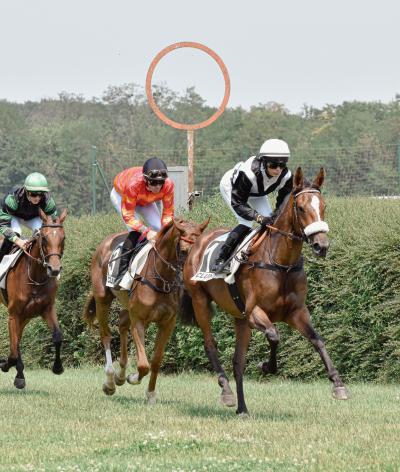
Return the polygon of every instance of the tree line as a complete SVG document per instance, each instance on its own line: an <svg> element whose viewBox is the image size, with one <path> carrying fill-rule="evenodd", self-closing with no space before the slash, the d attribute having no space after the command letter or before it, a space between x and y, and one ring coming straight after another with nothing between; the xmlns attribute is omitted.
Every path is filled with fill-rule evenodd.
<svg viewBox="0 0 400 472"><path fill-rule="evenodd" d="M74 215L89 213L91 208L91 150L93 145L97 146L98 158L111 184L114 175L126 166L139 165L149 156L156 155L166 160L168 165L181 165L186 163L186 137L183 132L169 127L158 119L148 105L143 88L135 84L125 84L120 86L109 86L102 96L88 99L76 94L60 93L57 99L44 99L39 102L12 103L4 100L0 102L0 190L2 195L15 184L22 184L26 175L33 171L40 171L46 175L59 207L67 206ZM400 96L391 102L345 102L339 105L327 105L320 109L305 105L300 113L291 113L281 104L273 102L253 106L248 110L241 107L228 108L214 124L196 133L195 152L196 156L195 185L204 189L206 196L215 193L222 173L236 162L256 153L263 141L270 137L279 137L286 140L291 148L293 165L301 165L312 174L317 166L324 165L329 171L328 190L337 195L399 194ZM191 86L180 96L164 85L154 86L154 94L159 107L175 121L192 123L204 120L215 112ZM106 192L99 183L98 208L108 210Z"/></svg>

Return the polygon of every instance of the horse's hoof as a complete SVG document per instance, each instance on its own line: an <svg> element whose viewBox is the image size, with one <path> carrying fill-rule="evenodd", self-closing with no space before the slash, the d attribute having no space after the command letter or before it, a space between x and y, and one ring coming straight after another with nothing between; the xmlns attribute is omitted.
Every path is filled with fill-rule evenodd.
<svg viewBox="0 0 400 472"><path fill-rule="evenodd" d="M243 419L243 420L251 418L250 417L250 416L248 412L241 412L236 414L239 419Z"/></svg>
<svg viewBox="0 0 400 472"><path fill-rule="evenodd" d="M141 380L139 380L139 374L137 373L133 374L128 375L127 380L128 383L132 385L137 385L141 383Z"/></svg>
<svg viewBox="0 0 400 472"><path fill-rule="evenodd" d="M152 392L146 391L146 400L148 405L151 406L156 404L156 393L157 392L153 391Z"/></svg>
<svg viewBox="0 0 400 472"><path fill-rule="evenodd" d="M14 386L18 389L22 389L25 388L26 384L25 379L15 378L14 382Z"/></svg>
<svg viewBox="0 0 400 472"><path fill-rule="evenodd" d="M62 365L59 366L53 365L52 370L53 373L57 375L61 375L64 371L64 369Z"/></svg>
<svg viewBox="0 0 400 472"><path fill-rule="evenodd" d="M104 393L108 396L110 396L114 394L116 390L114 386L114 388L111 388L104 383L102 387Z"/></svg>
<svg viewBox="0 0 400 472"><path fill-rule="evenodd" d="M277 366L271 367L268 362L260 362L258 365L258 369L260 370L263 375L271 374L276 374L277 372Z"/></svg>
<svg viewBox="0 0 400 472"><path fill-rule="evenodd" d="M115 382L117 386L121 386L125 383L126 379L124 377L120 377L115 374L114 377Z"/></svg>
<svg viewBox="0 0 400 472"><path fill-rule="evenodd" d="M7 372L9 371L9 367L8 363L6 359L1 359L0 362L0 368L3 372Z"/></svg>
<svg viewBox="0 0 400 472"><path fill-rule="evenodd" d="M234 394L221 394L221 404L227 407L234 407L236 404L236 399Z"/></svg>
<svg viewBox="0 0 400 472"><path fill-rule="evenodd" d="M341 386L337 387L333 387L332 392L333 397L338 400L346 400L350 398L350 395L348 391L345 386Z"/></svg>

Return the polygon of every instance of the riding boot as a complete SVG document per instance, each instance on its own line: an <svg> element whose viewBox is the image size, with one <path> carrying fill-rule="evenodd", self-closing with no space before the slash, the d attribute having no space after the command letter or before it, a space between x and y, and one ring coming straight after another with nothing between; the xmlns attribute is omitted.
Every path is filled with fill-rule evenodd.
<svg viewBox="0 0 400 472"><path fill-rule="evenodd" d="M142 234L136 231L130 231L124 242L122 247L118 274L116 278L116 284L121 280L128 269L129 264L132 255L132 251L135 247L141 235Z"/></svg>
<svg viewBox="0 0 400 472"><path fill-rule="evenodd" d="M218 256L211 268L211 272L217 273L221 272L225 265L227 261L233 253L238 244L240 243L251 230L247 225L240 224L232 230L228 236L227 239L221 248Z"/></svg>
<svg viewBox="0 0 400 472"><path fill-rule="evenodd" d="M1 262L4 256L8 254L12 248L14 244L14 243L6 238L4 238L3 242L0 248L0 262Z"/></svg>

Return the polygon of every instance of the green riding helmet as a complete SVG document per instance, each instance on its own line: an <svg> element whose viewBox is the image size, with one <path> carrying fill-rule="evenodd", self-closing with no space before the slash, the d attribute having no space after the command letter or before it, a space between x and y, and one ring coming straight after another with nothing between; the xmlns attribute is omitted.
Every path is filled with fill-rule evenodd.
<svg viewBox="0 0 400 472"><path fill-rule="evenodd" d="M36 172L30 174L26 177L24 185L27 191L38 192L48 192L49 190L47 180L46 178L43 174Z"/></svg>

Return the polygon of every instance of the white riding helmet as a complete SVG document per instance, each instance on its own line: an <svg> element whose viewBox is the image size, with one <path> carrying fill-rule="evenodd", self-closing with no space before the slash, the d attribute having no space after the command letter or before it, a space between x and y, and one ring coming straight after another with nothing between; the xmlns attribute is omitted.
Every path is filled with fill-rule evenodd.
<svg viewBox="0 0 400 472"><path fill-rule="evenodd" d="M279 139L268 139L263 143L257 156L259 158L263 158L264 161L269 162L274 161L287 162L290 156L290 152L288 144L284 141Z"/></svg>

